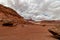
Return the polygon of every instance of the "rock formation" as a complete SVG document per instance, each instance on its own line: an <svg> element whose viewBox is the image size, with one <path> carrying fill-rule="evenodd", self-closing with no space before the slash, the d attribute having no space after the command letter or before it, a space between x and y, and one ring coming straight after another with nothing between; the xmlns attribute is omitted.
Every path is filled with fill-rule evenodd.
<svg viewBox="0 0 60 40"><path fill-rule="evenodd" d="M20 24L24 23L25 23L25 22L24 18L19 15L18 14L17 12L10 8L2 5L0 3L0 25L4 25L7 26L12 25L10 26L15 25L18 23L22 23Z"/></svg>
<svg viewBox="0 0 60 40"><path fill-rule="evenodd" d="M59 23L57 24L52 28L48 29L48 30L53 36L54 37L60 40L60 24Z"/></svg>

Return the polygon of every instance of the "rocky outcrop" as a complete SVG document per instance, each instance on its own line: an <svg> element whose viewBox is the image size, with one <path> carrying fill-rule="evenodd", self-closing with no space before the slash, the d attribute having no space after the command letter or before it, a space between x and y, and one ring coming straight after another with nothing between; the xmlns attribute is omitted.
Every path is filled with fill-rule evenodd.
<svg viewBox="0 0 60 40"><path fill-rule="evenodd" d="M22 24L23 23L25 23L25 22L24 18L19 15L18 14L16 11L10 8L0 4L0 25L6 25L4 26L12 25L10 26L15 25L17 24L20 23Z"/></svg>

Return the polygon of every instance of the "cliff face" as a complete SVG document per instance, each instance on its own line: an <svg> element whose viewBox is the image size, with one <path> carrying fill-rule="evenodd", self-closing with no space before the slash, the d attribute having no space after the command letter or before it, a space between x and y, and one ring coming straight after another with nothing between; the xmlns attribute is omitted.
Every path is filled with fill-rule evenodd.
<svg viewBox="0 0 60 40"><path fill-rule="evenodd" d="M10 23L10 22L14 24L21 23L21 24L25 22L25 20L23 19L24 18L19 15L18 14L17 12L12 9L8 7L6 7L0 4L0 17L1 25L3 23L7 23L5 22L9 23Z"/></svg>

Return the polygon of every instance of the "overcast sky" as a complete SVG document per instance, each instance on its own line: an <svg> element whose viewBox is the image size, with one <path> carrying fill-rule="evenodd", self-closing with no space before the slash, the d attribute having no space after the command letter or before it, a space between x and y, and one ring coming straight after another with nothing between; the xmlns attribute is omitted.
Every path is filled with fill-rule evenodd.
<svg viewBox="0 0 60 40"><path fill-rule="evenodd" d="M28 0L19 0L20 2L16 4L16 5L15 4L13 6L10 6L12 3L9 4L10 1L8 2L8 0L0 0L0 4L3 4L3 5L13 8L13 9L16 9L16 11L18 11L19 14L24 13L22 14L23 15L23 17L26 17L27 18L27 17L35 20L40 20L40 19L47 19L47 20L55 19L56 20L56 19L59 19L60 20L60 1L57 0L43 0L43 3L41 3L42 1L39 0L39 1L37 0L36 1L35 0L30 0L28 1ZM27 11L21 12L21 10L25 10L26 9L26 6L29 10L26 10ZM20 5L20 3L23 4L22 6L19 6ZM33 17L29 15L33 14ZM28 3L24 3L25 1L28 2ZM29 2L31 2L30 4L28 4ZM38 13L38 15L37 16L35 16ZM34 5L31 5L31 4L34 4ZM13 1L15 1L15 0L13 0ZM21 3L22 1L23 3ZM40 5L39 3L41 3ZM19 4L18 6L17 4ZM15 7L13 7L15 5ZM29 14L28 16L27 14ZM41 16L40 14L42 14ZM46 17L45 15L47 15ZM38 2L38 5L37 5ZM48 5L49 2L49 5ZM41 4L43 4L41 5ZM37 8L35 9L35 8ZM40 9L40 8L42 8ZM30 9L32 9L30 10ZM43 13L43 12L45 12ZM57 14L57 13L59 13ZM57 15L59 15L57 16ZM41 18L39 19L39 18ZM12 0L11 0L12 1ZM32 2L31 1L32 1ZM35 1L35 2L34 2ZM15 3L15 2L14 2ZM24 4L23 4L24 3ZM26 4L26 5L25 4ZM28 4L28 5L27 4ZM35 4L36 4L36 5ZM35 5L35 6L34 6ZM37 5L37 6L36 5ZM17 9L16 9L17 8ZM25 8L25 9L24 8ZM30 8L30 9L29 9ZM36 10L37 9L37 10ZM46 9L46 10L45 10ZM36 12L35 12L36 11Z"/></svg>

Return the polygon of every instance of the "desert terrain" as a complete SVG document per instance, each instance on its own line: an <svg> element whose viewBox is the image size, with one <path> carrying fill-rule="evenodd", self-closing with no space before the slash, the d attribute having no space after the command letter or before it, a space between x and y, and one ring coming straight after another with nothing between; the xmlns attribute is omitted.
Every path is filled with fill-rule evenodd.
<svg viewBox="0 0 60 40"><path fill-rule="evenodd" d="M57 24L53 24L56 22L50 23L49 21L48 23L44 22L43 24L43 22L38 25L34 24L29 23L31 24L19 24L16 26L12 27L0 26L0 40L58 40L52 37L53 35L52 34L48 32L48 29L53 27ZM48 25L47 26L47 24L48 24Z"/></svg>
<svg viewBox="0 0 60 40"><path fill-rule="evenodd" d="M0 5L0 40L59 40L51 36L54 36L47 30L50 28L55 27L58 23L59 25L60 21L42 21L38 23L40 24L31 23L34 21L31 22L27 21L24 19L22 18L24 17L19 16L15 11L9 8L5 7L2 5ZM13 22L12 23L8 25L7 23L11 23L9 22ZM13 21L11 21L11 20L12 20ZM11 25L11 26L10 27L10 25Z"/></svg>

